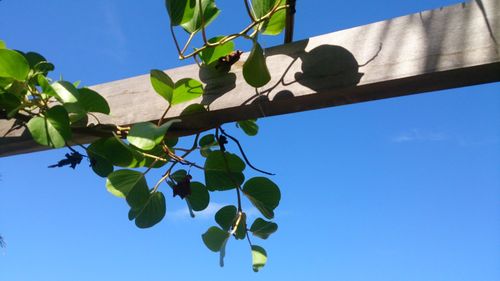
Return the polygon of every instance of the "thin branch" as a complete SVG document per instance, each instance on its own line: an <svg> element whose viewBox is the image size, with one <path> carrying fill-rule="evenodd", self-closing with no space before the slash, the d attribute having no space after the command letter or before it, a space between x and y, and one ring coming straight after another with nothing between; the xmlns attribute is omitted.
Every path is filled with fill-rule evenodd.
<svg viewBox="0 0 500 281"><path fill-rule="evenodd" d="M223 135L229 138L234 141L237 145L244 159L248 166L249 166L256 171L260 172L264 174L271 175L275 175L275 174L264 171L257 168L252 165L246 156L242 147L238 140L234 137L228 134L220 127L219 128L220 130Z"/></svg>
<svg viewBox="0 0 500 281"><path fill-rule="evenodd" d="M248 15L252 21L253 22L257 21L256 20L252 11L252 10L249 5L248 0L243 0L245 5L246 10L248 14Z"/></svg>

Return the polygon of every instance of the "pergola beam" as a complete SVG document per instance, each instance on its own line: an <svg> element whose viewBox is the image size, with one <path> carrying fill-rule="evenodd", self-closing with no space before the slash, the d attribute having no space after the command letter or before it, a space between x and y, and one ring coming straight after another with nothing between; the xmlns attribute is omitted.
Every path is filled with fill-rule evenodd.
<svg viewBox="0 0 500 281"><path fill-rule="evenodd" d="M227 122L309 110L433 91L478 84L500 81L500 0L478 0L418 13L315 37L306 40L274 47L266 50L268 66L272 75L272 81L258 92L244 82L241 62L236 63L229 74L214 78L194 64L165 71L175 80L188 77L197 78L204 82L206 91L203 97L190 103L200 103L208 106L209 112L180 117L184 121L174 128L174 134L185 135L212 128ZM123 125L158 120L168 104L152 90L149 80L149 74L94 86L110 103L112 116L104 118L100 121ZM22 128L0 139L0 156L24 153L44 149L34 143L26 130ZM81 130L73 136L76 143L87 143L96 138L91 130ZM188 104L180 104L169 111L167 118L179 118L182 111ZM11 127L12 121L0 120L0 131L2 135ZM247 53L240 60L245 61Z"/></svg>

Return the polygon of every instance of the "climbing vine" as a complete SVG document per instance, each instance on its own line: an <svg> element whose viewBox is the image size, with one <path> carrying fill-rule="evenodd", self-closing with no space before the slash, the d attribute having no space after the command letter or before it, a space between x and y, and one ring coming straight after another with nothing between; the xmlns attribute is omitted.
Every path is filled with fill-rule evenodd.
<svg viewBox="0 0 500 281"><path fill-rule="evenodd" d="M188 108L185 104L204 95L204 83L189 77L174 81L162 70L150 70L151 85L155 92L167 101L168 105L157 122L146 122L125 126L121 124L101 124L99 114L110 115L110 108L106 100L97 92L87 87L80 87L79 82L50 79L49 74L55 66L40 54L9 49L4 42L0 40L0 119L15 119L10 132L22 127L26 128L37 143L54 148L68 147L69 151L64 159L48 167L76 167L85 158L97 175L106 178L106 188L112 194L125 200L129 207L128 219L140 228L149 228L160 222L166 214L166 192L185 201L192 217L209 206L211 194L215 192L234 192L235 203L221 208L215 215L216 226L210 227L201 237L203 242L211 251L219 253L221 267L223 263L228 239L247 240L251 251L254 271L259 271L267 262L267 253L262 247L252 243L251 236L266 239L279 228L272 220L282 194L277 185L267 177L273 174L257 168L250 162L239 141L224 129L221 124L211 131L196 133L190 148L178 147L178 140L169 134L171 126L182 121L182 116L177 119L166 118L171 107L184 107L184 114L209 110L205 105L192 103ZM165 4L170 20L170 31L180 59L193 58L199 67L215 74L228 73L243 53L235 48L235 39L240 38L252 41L252 49L243 65L243 76L247 84L257 89L267 84L272 78L266 65L265 52L259 42L259 35L279 35L285 27L287 5L285 0L263 0L243 1L250 23L242 30L231 34L207 38L206 29L217 17L221 11L215 4L215 0L166 0ZM76 132L90 132L98 129L101 137L87 146L75 143L71 136ZM238 127L250 136L256 135L259 129L255 119L237 122ZM263 215L249 223L241 200L248 200ZM198 169L204 172L204 181L197 181L190 173L191 169ZM205 163L196 163L189 158L196 150L203 158ZM153 169L163 170L161 177L152 180L149 172ZM244 174L250 169L263 175L247 179ZM187 40L182 45L177 36L178 31L187 33ZM232 153L227 150L227 142L234 142L238 150ZM192 47L193 39L197 36L201 37L202 46Z"/></svg>

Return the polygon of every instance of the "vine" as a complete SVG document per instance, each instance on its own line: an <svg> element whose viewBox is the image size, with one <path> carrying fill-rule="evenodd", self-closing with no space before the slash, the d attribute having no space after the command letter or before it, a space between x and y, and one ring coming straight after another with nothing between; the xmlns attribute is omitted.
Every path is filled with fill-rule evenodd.
<svg viewBox="0 0 500 281"><path fill-rule="evenodd" d="M38 53L31 52L25 53L7 48L4 42L0 40L0 119L16 119L8 133L25 126L35 141L42 145L54 148L66 147L71 151L65 154L65 158L50 166L51 168L68 166L74 169L86 158L96 175L106 178L106 188L111 194L124 199L130 208L128 218L140 228L149 228L160 222L166 214L166 201L163 187L167 186L175 197L185 200L191 216L196 217L194 212L203 211L210 204L210 194L217 191L235 191L235 204L223 207L215 215L216 226L210 227L202 236L202 241L212 251L219 253L221 266L223 266L226 246L231 236L238 240L247 240L252 254L253 270L258 272L265 264L268 258L265 249L252 243L250 235L266 240L279 226L271 221L281 198L280 190L274 182L265 177L254 177L246 180L244 173L248 168L265 175L274 175L257 168L250 162L240 142L220 126L209 132L195 134L192 146L188 148L177 147L178 139L170 136L169 130L173 124L182 122L182 114L180 119L167 119L168 113L172 107L182 106L204 94L204 84L190 77L174 81L162 70L151 70L150 75L151 84L156 93L169 102L157 123L145 122L126 126L100 123L99 114L110 115L110 107L104 98L94 90L63 80L52 80L48 76L55 66ZM235 49L234 39L240 38L252 41L252 50L243 65L243 77L247 83L257 89L267 84L272 79L265 62L265 53L258 40L258 34L279 35L286 25L286 14L294 12L284 0L243 0L250 23L241 31L208 39L206 29L221 12L213 0L166 0L165 4L170 20L170 31L180 59L193 58L199 66L215 73L226 73L231 71L231 66L240 59L242 52ZM98 130L102 137L87 146L75 143L72 139L73 133L81 129ZM243 198L247 198L264 218L258 218L249 225L242 203ZM237 126L250 136L256 135L259 128L255 120L237 121ZM164 169L162 175L150 189L146 178L152 169ZM204 183L194 180L190 173L191 168L201 170L204 174ZM187 158L196 150L206 159L202 165ZM177 28L183 29L188 35L186 42L180 45L176 33ZM208 110L203 104L190 105L183 111L195 112ZM228 141L234 142L240 155L227 151ZM201 36L203 46L190 47L195 36ZM177 169L180 165L189 169ZM0 246L4 245L0 236Z"/></svg>

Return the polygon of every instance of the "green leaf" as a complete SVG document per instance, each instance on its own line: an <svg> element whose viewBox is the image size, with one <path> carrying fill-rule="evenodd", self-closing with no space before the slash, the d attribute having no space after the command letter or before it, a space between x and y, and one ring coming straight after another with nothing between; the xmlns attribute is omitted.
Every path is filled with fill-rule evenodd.
<svg viewBox="0 0 500 281"><path fill-rule="evenodd" d="M83 108L87 112L96 112L106 114L110 114L110 108L106 100L98 93L88 88L78 88L79 96L79 101Z"/></svg>
<svg viewBox="0 0 500 281"><path fill-rule="evenodd" d="M172 124L181 121L178 119L168 121L159 127L154 124L150 122L146 122L134 124L131 128L127 136L127 140L133 145L143 150L151 150L162 141L166 133Z"/></svg>
<svg viewBox="0 0 500 281"><path fill-rule="evenodd" d="M135 219L135 223L137 227L142 228L148 228L153 226L158 223L164 218L166 211L166 204L164 195L160 192L156 192L151 194L148 199L146 203L138 210L134 210Z"/></svg>
<svg viewBox="0 0 500 281"><path fill-rule="evenodd" d="M270 180L266 178L262 177L255 177L250 179L244 184L243 189L243 193L249 198L251 202L266 218L271 219L274 217L274 210L279 204L281 198L281 194L279 189L277 185Z"/></svg>
<svg viewBox="0 0 500 281"><path fill-rule="evenodd" d="M56 148L65 146L66 141L71 140L71 132L68 114L62 106L54 106L45 112L45 117L33 117L27 124L28 128L34 140L40 144Z"/></svg>
<svg viewBox="0 0 500 281"><path fill-rule="evenodd" d="M167 74L160 70L158 70L154 69L150 71L150 77L151 83L155 91L166 100L170 103L172 102L172 98L174 87L174 83L170 77Z"/></svg>
<svg viewBox="0 0 500 281"><path fill-rule="evenodd" d="M187 175L187 171L183 169L179 170L177 170L177 171L171 174L171 177L174 181L179 182L183 180L184 180Z"/></svg>
<svg viewBox="0 0 500 281"><path fill-rule="evenodd" d="M271 80L271 76L267 67L265 58L263 50L259 43L254 42L254 44L251 52L243 66L243 75L246 82L250 85L256 88L261 87L267 84Z"/></svg>
<svg viewBox="0 0 500 281"><path fill-rule="evenodd" d="M2 92L0 89L0 109L4 109L6 112L9 118L13 116L17 113L20 108L21 104L21 101L19 97L9 92Z"/></svg>
<svg viewBox="0 0 500 281"><path fill-rule="evenodd" d="M57 94L50 84L47 78L44 76L40 74L38 75L37 76L37 81L40 86L42 89L43 94L49 96L53 97L57 97L58 96Z"/></svg>
<svg viewBox="0 0 500 281"><path fill-rule="evenodd" d="M196 104L191 104L184 109L180 114L180 116L185 116L199 113L203 113L207 112L207 110L203 105L195 103Z"/></svg>
<svg viewBox="0 0 500 281"><path fill-rule="evenodd" d="M165 5L170 18L170 21L173 26L176 26L187 22L192 19L197 0L165 0Z"/></svg>
<svg viewBox="0 0 500 281"><path fill-rule="evenodd" d="M203 94L203 85L198 81L194 79L189 78L185 78L180 80L175 83L175 90L174 88L171 104L174 105L189 101L195 99L199 97Z"/></svg>
<svg viewBox="0 0 500 281"><path fill-rule="evenodd" d="M53 89L57 94L57 98L63 103L78 103L80 94L79 92L73 84L67 81L59 81L55 82L51 85Z"/></svg>
<svg viewBox="0 0 500 281"><path fill-rule="evenodd" d="M244 179L243 171L246 165L237 155L228 152L214 151L209 154L205 162L204 168L205 170L205 182L207 187L210 191L219 190L227 190L235 188L243 183Z"/></svg>
<svg viewBox="0 0 500 281"><path fill-rule="evenodd" d="M242 212L241 214L241 218L238 223L237 228L234 234L235 238L241 240L245 239L246 235L247 224L246 223L246 213Z"/></svg>
<svg viewBox="0 0 500 281"><path fill-rule="evenodd" d="M7 49L0 49L0 77L12 78L20 81L24 81L27 77L30 70L29 64L25 57L19 53L15 51Z"/></svg>
<svg viewBox="0 0 500 281"><path fill-rule="evenodd" d="M237 216L237 209L236 207L232 205L228 205L221 208L215 215L215 220L223 230L228 231L232 228L233 224L234 223Z"/></svg>
<svg viewBox="0 0 500 281"><path fill-rule="evenodd" d="M139 153L117 138L115 137L109 137L100 139L92 143L87 149L88 152L106 159L115 166L128 167L132 168L137 167L143 166L146 162L143 156Z"/></svg>
<svg viewBox="0 0 500 281"><path fill-rule="evenodd" d="M208 65L219 60L219 58L223 57L230 54L234 49L234 43L233 41L229 41L221 45L214 47L209 47L204 50L200 52L200 56L205 65ZM209 43L216 43L221 40L225 36L217 36L219 37L215 37L208 40Z"/></svg>
<svg viewBox="0 0 500 281"><path fill-rule="evenodd" d="M209 204L210 198L210 197L209 193L207 189L202 183L198 182L191 182L190 185L191 190L191 194L186 197L186 201L187 200L194 211L201 211L207 208Z"/></svg>
<svg viewBox="0 0 500 281"><path fill-rule="evenodd" d="M4 41L0 40L0 49L6 49L6 45Z"/></svg>
<svg viewBox="0 0 500 281"><path fill-rule="evenodd" d="M56 98L62 103L64 107L68 112L71 122L76 122L80 120L85 117L87 113L79 101L80 95L79 91L75 88L73 84L67 81L56 81L51 86L52 88L57 94Z"/></svg>
<svg viewBox="0 0 500 281"><path fill-rule="evenodd" d="M280 34L283 30L285 26L286 20L286 10L282 9L274 14L270 19L263 22L262 24L258 25L258 28L261 33L268 35L276 35ZM278 1L280 1L279 5L281 6L286 5L286 0L254 0L252 3L254 14L257 19L261 18L272 10Z"/></svg>
<svg viewBox="0 0 500 281"><path fill-rule="evenodd" d="M110 161L103 157L97 154L90 150L87 150L88 157L90 158L91 163L91 167L94 172L101 177L106 177L111 173L112 173L114 169L113 165Z"/></svg>
<svg viewBox="0 0 500 281"><path fill-rule="evenodd" d="M230 236L231 235L227 232L217 227L213 226L208 229L202 236L203 241L206 246L212 251L215 252L219 252L223 247L227 241Z"/></svg>
<svg viewBox="0 0 500 281"><path fill-rule="evenodd" d="M204 136L199 140L199 146L202 147L209 146L213 146L217 145L217 140L216 142L215 135L213 134L208 134Z"/></svg>
<svg viewBox="0 0 500 281"><path fill-rule="evenodd" d="M122 198L126 198L127 202L131 208L142 208L149 198L149 191L145 177L142 173L134 170L123 169L115 171L108 175L106 183L106 187L109 192L118 197Z"/></svg>
<svg viewBox="0 0 500 281"><path fill-rule="evenodd" d="M256 119L249 119L251 120L242 121L238 121L237 124L248 136L253 136L257 135L259 128L256 122Z"/></svg>
<svg viewBox="0 0 500 281"><path fill-rule="evenodd" d="M181 25L187 32L191 34L196 32L200 30L202 25L202 20L199 2L195 0L196 5L194 9L192 17L187 21ZM220 11L216 6L214 0L201 0L201 5L203 14L204 22L204 26L206 27L219 15Z"/></svg>
<svg viewBox="0 0 500 281"><path fill-rule="evenodd" d="M270 222L260 218L257 218L254 222L250 228L250 230L253 234L254 235L262 239L266 239L273 233L277 231L278 227L277 223Z"/></svg>
<svg viewBox="0 0 500 281"><path fill-rule="evenodd" d="M252 248L252 256L253 272L257 272L264 267L267 261L267 254L264 248L261 247L256 245L252 245L251 250Z"/></svg>
<svg viewBox="0 0 500 281"><path fill-rule="evenodd" d="M28 62L31 68L33 68L39 63L48 61L40 54L35 52L29 52L23 54L26 59Z"/></svg>

